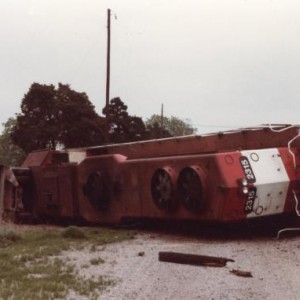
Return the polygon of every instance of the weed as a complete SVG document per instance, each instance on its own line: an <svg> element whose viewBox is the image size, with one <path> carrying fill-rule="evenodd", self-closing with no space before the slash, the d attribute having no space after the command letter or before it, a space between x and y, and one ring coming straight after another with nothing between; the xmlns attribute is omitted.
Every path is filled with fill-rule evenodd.
<svg viewBox="0 0 300 300"><path fill-rule="evenodd" d="M99 228L98 229L70 227L64 230L59 228L47 229L35 227L21 230L17 226L13 229L2 226L0 232L0 299L38 299L65 299L71 292L74 297L83 296L92 299L97 299L101 291L114 284L114 281L105 277L93 278L83 278L69 260L63 260L59 258L59 254L63 251L71 249L82 249L87 247L95 249L99 245L123 240L131 237L132 233L124 231L117 231ZM102 258L96 258L91 264L98 264L103 263Z"/></svg>
<svg viewBox="0 0 300 300"><path fill-rule="evenodd" d="M102 258L98 257L98 258L91 259L90 261L91 265L96 265L103 264L105 262Z"/></svg>
<svg viewBox="0 0 300 300"><path fill-rule="evenodd" d="M21 236L15 232L11 230L4 227L0 229L0 248L4 248L17 241L21 239Z"/></svg>

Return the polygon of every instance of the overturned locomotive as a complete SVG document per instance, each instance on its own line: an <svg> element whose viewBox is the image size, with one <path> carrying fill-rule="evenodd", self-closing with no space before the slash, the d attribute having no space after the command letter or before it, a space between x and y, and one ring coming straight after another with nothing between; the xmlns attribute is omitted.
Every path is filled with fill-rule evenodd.
<svg viewBox="0 0 300 300"><path fill-rule="evenodd" d="M29 154L21 168L9 168L2 165L0 183L0 218L14 218L24 214L46 218L79 218L92 223L113 223L120 222L125 218L145 218L169 220L182 220L232 222L253 218L290 213L299 215L298 200L300 193L300 126L284 125L275 125L241 129L211 134L92 147L59 151L37 151Z"/></svg>

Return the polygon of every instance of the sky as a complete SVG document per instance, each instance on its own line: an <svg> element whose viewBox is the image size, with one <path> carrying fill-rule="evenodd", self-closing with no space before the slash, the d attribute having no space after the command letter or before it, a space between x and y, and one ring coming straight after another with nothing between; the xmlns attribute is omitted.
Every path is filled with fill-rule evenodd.
<svg viewBox="0 0 300 300"><path fill-rule="evenodd" d="M110 0L0 0L0 66L0 124L20 111L20 104L32 83L50 84L67 83L75 90L86 93L100 116L105 102L107 19L107 9L111 8L111 83L110 97L120 97L127 106L129 114L140 116L145 120L154 114L159 114L163 103L165 116L174 116L190 121L199 133L239 127L273 123L299 123L300 85L300 0Z"/></svg>

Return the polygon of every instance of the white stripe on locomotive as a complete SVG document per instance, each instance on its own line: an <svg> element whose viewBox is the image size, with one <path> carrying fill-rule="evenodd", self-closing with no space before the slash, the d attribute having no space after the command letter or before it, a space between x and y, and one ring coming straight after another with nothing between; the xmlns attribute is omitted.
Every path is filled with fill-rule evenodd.
<svg viewBox="0 0 300 300"><path fill-rule="evenodd" d="M282 213L284 210L287 193L290 181L283 162L280 156L280 154L277 148L269 149L246 151L241 151L242 156L246 156L249 161L256 179L254 185L257 189L256 198L253 207L253 211L247 214L247 218L251 218L260 216L264 216Z"/></svg>

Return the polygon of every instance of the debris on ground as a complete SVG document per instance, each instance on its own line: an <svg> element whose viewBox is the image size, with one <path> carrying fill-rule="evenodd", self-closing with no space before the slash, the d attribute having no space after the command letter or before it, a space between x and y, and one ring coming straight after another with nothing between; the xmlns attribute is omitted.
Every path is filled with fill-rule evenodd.
<svg viewBox="0 0 300 300"><path fill-rule="evenodd" d="M222 257L217 257L200 255L171 252L159 252L159 261L176 263L180 264L184 264L200 266L218 267L222 267L226 265L227 262L234 262L234 260Z"/></svg>
<svg viewBox="0 0 300 300"><path fill-rule="evenodd" d="M244 277L251 277L251 278L253 277L251 272L247 271L243 271L234 269L229 272L237 276Z"/></svg>

